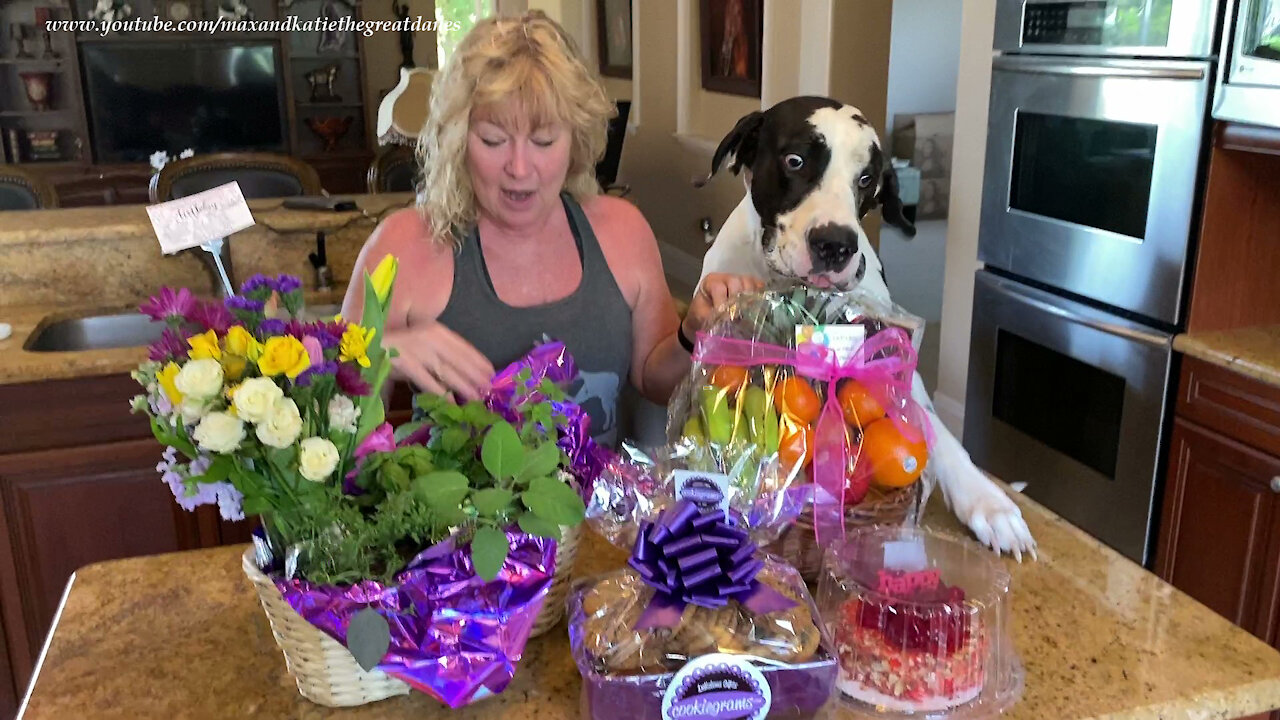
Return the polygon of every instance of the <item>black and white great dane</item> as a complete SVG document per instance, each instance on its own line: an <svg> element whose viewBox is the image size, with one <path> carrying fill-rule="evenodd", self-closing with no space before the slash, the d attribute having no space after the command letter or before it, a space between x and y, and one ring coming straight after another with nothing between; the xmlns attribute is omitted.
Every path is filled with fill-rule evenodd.
<svg viewBox="0 0 1280 720"><path fill-rule="evenodd" d="M884 221L913 236L916 228L903 216L896 174L880 147L876 132L857 108L823 97L795 97L741 118L715 151L708 180L726 166L743 177L747 193L719 231L703 262L703 276L710 272L745 274L767 280L790 278L816 286L848 289L856 286L891 301L882 266L861 225L861 218L878 206ZM974 465L968 453L938 418L918 372L913 381L913 396L927 412L937 436L932 461L947 504L983 543L1021 559L1023 552L1035 554L1036 545L1015 503Z"/></svg>

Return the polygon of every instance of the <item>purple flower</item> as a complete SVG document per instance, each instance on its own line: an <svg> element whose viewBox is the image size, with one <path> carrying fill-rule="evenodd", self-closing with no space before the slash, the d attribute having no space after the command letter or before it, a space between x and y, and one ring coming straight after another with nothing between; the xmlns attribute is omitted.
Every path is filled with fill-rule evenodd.
<svg viewBox="0 0 1280 720"><path fill-rule="evenodd" d="M282 296L301 289L301 280L295 276L281 274L277 279L274 285L276 291Z"/></svg>
<svg viewBox="0 0 1280 720"><path fill-rule="evenodd" d="M162 333L160 339L149 346L148 356L150 360L160 362L185 359L188 355L188 345L186 341L187 334L178 332L172 328L166 328Z"/></svg>
<svg viewBox="0 0 1280 720"><path fill-rule="evenodd" d="M187 318L206 330L212 330L219 335L225 334L236 321L235 317L227 309L224 305L216 303L199 303Z"/></svg>
<svg viewBox="0 0 1280 720"><path fill-rule="evenodd" d="M243 495L230 483L224 482L216 484L216 500L222 519L229 521L239 521L245 518L242 507Z"/></svg>
<svg viewBox="0 0 1280 720"><path fill-rule="evenodd" d="M257 300L250 298L238 296L233 296L226 299L224 302L225 307L233 312L256 313L262 313L265 304L264 301Z"/></svg>
<svg viewBox="0 0 1280 720"><path fill-rule="evenodd" d="M337 385L341 392L354 396L364 396L369 394L372 388L369 383L364 380L356 366L348 363L341 363L336 372Z"/></svg>
<svg viewBox="0 0 1280 720"><path fill-rule="evenodd" d="M300 373L295 381L295 386L305 387L309 386L315 377L321 375L334 375L338 370L339 364L335 361L329 361L318 364L313 364L312 366Z"/></svg>
<svg viewBox="0 0 1280 720"><path fill-rule="evenodd" d="M284 321L276 318L268 318L259 324L259 330L263 337L267 337L283 335L287 334L287 326Z"/></svg>
<svg viewBox="0 0 1280 720"><path fill-rule="evenodd" d="M360 459L375 452L390 452L395 450L396 446L393 427L388 423L384 422L368 434L357 447L354 454L356 458Z"/></svg>
<svg viewBox="0 0 1280 720"><path fill-rule="evenodd" d="M158 295L150 297L148 301L139 306L140 311L155 320L180 320L186 317L196 302L190 291L185 288L181 288L175 292L171 288L163 287Z"/></svg>
<svg viewBox="0 0 1280 720"><path fill-rule="evenodd" d="M249 297L260 300L265 300L275 288L275 281L262 274L255 274L242 284L240 290L240 294Z"/></svg>

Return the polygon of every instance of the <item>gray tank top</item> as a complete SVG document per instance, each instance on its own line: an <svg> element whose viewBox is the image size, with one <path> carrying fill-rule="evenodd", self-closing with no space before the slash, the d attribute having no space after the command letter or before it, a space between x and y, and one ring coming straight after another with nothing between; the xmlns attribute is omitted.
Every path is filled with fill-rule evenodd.
<svg viewBox="0 0 1280 720"><path fill-rule="evenodd" d="M632 349L631 311L610 270L591 227L579 204L567 193L561 193L583 271L579 286L568 297L533 307L512 307L499 299L486 266L477 227L470 228L455 259L452 292L438 320L476 347L499 370L529 352L535 346L550 340L563 342L577 363L580 378L567 390L568 397L585 409L590 417L590 432L597 441L610 447L616 446L618 430L618 401L623 384L628 381Z"/></svg>

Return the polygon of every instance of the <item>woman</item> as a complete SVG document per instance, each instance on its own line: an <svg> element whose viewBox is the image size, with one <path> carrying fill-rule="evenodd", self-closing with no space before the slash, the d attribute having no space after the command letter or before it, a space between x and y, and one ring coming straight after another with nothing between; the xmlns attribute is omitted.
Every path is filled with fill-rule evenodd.
<svg viewBox="0 0 1280 720"><path fill-rule="evenodd" d="M495 372L548 339L563 341L577 362L583 379L569 393L590 414L592 433L605 444L615 442L620 385L628 378L645 398L664 405L691 363L678 331L691 339L716 305L740 291L760 286L755 279L724 275L707 276L682 325L667 286L654 234L638 210L625 201L600 194L594 175L594 162L602 153L613 105L563 30L537 10L519 18L484 19L463 39L433 87L430 117L419 140L419 155L425 167L424 189L417 208L395 212L376 228L355 262L354 279L392 253L401 263L384 344L397 348L396 373L426 392L449 393L463 401L480 397ZM342 309L345 317L361 317L364 284L352 281Z"/></svg>

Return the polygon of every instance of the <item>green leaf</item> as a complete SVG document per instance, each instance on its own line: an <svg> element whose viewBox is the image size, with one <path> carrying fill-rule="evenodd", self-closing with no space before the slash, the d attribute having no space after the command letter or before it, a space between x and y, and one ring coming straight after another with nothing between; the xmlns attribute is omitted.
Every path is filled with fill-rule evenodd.
<svg viewBox="0 0 1280 720"><path fill-rule="evenodd" d="M399 490L408 489L410 481L408 471L399 465L394 463L385 463L379 471L379 479L384 488Z"/></svg>
<svg viewBox="0 0 1280 720"><path fill-rule="evenodd" d="M513 491L502 488L487 488L476 492L472 497L472 502L481 516L489 518L496 518L499 513L509 507L514 497Z"/></svg>
<svg viewBox="0 0 1280 720"><path fill-rule="evenodd" d="M466 496L469 490L467 478L459 472L453 471L436 471L414 479L412 484L415 494L430 506L441 511L457 507Z"/></svg>
<svg viewBox="0 0 1280 720"><path fill-rule="evenodd" d="M486 581L491 581L497 577L508 554L509 547L506 534L497 528L484 526L476 530L472 543L472 558L474 567L477 574Z"/></svg>
<svg viewBox="0 0 1280 720"><path fill-rule="evenodd" d="M427 423L424 419L419 421L409 422L401 425L395 428L393 432L393 437L397 443L400 443Z"/></svg>
<svg viewBox="0 0 1280 720"><path fill-rule="evenodd" d="M453 454L462 448L471 437L470 433L464 429L459 427L448 427L443 430L441 434L441 448L447 453Z"/></svg>
<svg viewBox="0 0 1280 720"><path fill-rule="evenodd" d="M531 513L523 513L519 517L517 522L520 528L527 534L550 538L558 541L562 538L559 526L554 523L546 521Z"/></svg>
<svg viewBox="0 0 1280 720"><path fill-rule="evenodd" d="M472 401L462 407L462 420L467 423L475 427L487 427L495 423L500 418L496 414L490 411L482 402L476 401Z"/></svg>
<svg viewBox="0 0 1280 720"><path fill-rule="evenodd" d="M213 461L209 468L202 476L198 478L198 482L209 483L219 483L225 481L231 473L234 463L230 456L223 455L218 455Z"/></svg>
<svg viewBox="0 0 1280 720"><path fill-rule="evenodd" d="M246 516L259 515L270 512L271 508L271 504L265 498L258 496L246 496L242 503L242 510Z"/></svg>
<svg viewBox="0 0 1280 720"><path fill-rule="evenodd" d="M578 493L561 481L550 477L537 477L531 481L529 489L522 494L522 501L532 512L544 520L566 526L577 526L585 517L585 506Z"/></svg>
<svg viewBox="0 0 1280 720"><path fill-rule="evenodd" d="M498 421L485 434L481 449L481 459L485 468L493 477L501 479L513 478L522 466L525 452L518 435L513 427L505 421Z"/></svg>
<svg viewBox="0 0 1280 720"><path fill-rule="evenodd" d="M548 442L539 446L532 451L525 454L523 465L517 477L522 480L530 480L539 476L546 476L554 472L561 462L561 451L554 443Z"/></svg>

